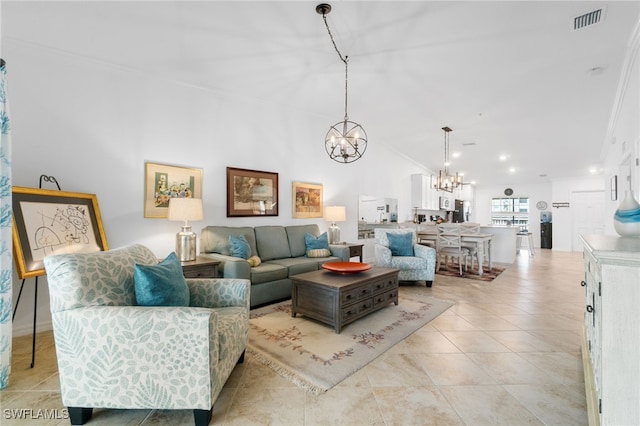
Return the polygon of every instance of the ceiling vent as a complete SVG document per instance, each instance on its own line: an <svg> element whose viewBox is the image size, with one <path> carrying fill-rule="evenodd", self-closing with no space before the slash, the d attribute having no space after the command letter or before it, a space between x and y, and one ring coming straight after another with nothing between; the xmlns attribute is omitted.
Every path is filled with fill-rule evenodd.
<svg viewBox="0 0 640 426"><path fill-rule="evenodd" d="M577 16L573 18L573 31L578 30L601 22L604 18L604 8L600 8L593 11Z"/></svg>

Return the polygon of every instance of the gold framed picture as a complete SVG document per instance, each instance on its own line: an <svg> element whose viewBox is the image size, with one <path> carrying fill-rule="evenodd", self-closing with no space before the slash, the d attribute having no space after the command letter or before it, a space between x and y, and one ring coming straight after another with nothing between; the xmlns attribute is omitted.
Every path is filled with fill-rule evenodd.
<svg viewBox="0 0 640 426"><path fill-rule="evenodd" d="M12 235L17 271L20 279L45 275L43 260L46 255L68 253L85 253L108 250L97 201L95 194L89 194L13 186L12 191Z"/></svg>
<svg viewBox="0 0 640 426"><path fill-rule="evenodd" d="M278 173L227 167L227 217L266 216L278 216Z"/></svg>
<svg viewBox="0 0 640 426"><path fill-rule="evenodd" d="M298 182L293 181L292 184L292 214L293 218L319 218L323 217L323 185L321 184Z"/></svg>
<svg viewBox="0 0 640 426"><path fill-rule="evenodd" d="M144 218L167 218L168 214L169 198L193 198L202 199L202 169L198 168L185 167L145 162L145 180L144 213Z"/></svg>

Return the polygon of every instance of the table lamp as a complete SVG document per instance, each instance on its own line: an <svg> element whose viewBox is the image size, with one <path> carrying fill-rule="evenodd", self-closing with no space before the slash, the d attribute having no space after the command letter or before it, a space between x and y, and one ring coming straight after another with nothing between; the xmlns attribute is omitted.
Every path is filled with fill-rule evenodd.
<svg viewBox="0 0 640 426"><path fill-rule="evenodd" d="M169 198L168 219L172 221L185 221L181 231L176 234L176 247L175 252L180 261L191 261L196 259L196 235L187 221L198 221L203 219L203 215L202 200L193 198Z"/></svg>
<svg viewBox="0 0 640 426"><path fill-rule="evenodd" d="M329 244L338 244L340 241L340 228L336 224L336 222L341 222L346 220L346 210L344 206L327 206L324 210L324 219L327 221L332 222L329 228L328 235Z"/></svg>

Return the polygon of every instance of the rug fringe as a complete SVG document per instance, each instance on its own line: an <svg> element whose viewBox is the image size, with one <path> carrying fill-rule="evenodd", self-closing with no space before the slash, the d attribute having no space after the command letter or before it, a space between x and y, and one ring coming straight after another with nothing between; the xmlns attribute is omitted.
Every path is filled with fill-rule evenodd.
<svg viewBox="0 0 640 426"><path fill-rule="evenodd" d="M326 392L329 388L324 388L308 381L293 372L280 363L265 355L261 352L248 346L247 344L246 351L250 353L255 360L269 367L289 381L315 395L318 395Z"/></svg>

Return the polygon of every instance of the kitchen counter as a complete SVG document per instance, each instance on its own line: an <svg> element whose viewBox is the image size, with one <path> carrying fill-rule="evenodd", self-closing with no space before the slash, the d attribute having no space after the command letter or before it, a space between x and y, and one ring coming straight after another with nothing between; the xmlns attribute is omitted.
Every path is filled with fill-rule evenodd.
<svg viewBox="0 0 640 426"><path fill-rule="evenodd" d="M513 227L490 225L482 226L480 233L493 234L492 245L492 262L499 263L511 264L515 261L516 255L516 235L519 229L518 227Z"/></svg>

